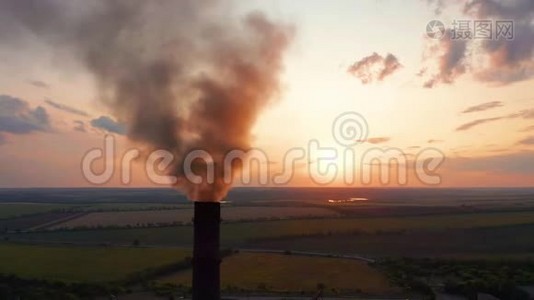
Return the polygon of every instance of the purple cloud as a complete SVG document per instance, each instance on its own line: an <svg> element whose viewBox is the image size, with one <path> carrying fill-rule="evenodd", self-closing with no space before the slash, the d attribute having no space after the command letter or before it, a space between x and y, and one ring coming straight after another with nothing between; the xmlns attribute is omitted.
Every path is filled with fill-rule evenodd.
<svg viewBox="0 0 534 300"><path fill-rule="evenodd" d="M502 102L500 101L494 101L490 102L484 103L474 106L470 107L461 112L463 113L467 113L478 112L487 110L503 106Z"/></svg>
<svg viewBox="0 0 534 300"><path fill-rule="evenodd" d="M384 57L374 52L374 53L359 60L349 67L347 71L351 74L358 78L364 84L368 84L377 81L383 81L387 77L402 67L398 60L394 55L389 53Z"/></svg>
<svg viewBox="0 0 534 300"><path fill-rule="evenodd" d="M50 124L49 117L46 111L43 107L39 106L33 109L29 106L27 102L18 98L13 97L6 95L0 95L0 132L15 134L27 134L36 131L50 131Z"/></svg>
<svg viewBox="0 0 534 300"><path fill-rule="evenodd" d="M57 109L73 114L81 116L90 116L84 111L67 105L52 101L53 100L47 99L46 98L45 103Z"/></svg>
<svg viewBox="0 0 534 300"><path fill-rule="evenodd" d="M90 124L94 127L97 128L102 129L111 133L115 133L121 135L125 135L127 131L125 125L118 122L114 120L107 116L100 116L99 118L91 120Z"/></svg>

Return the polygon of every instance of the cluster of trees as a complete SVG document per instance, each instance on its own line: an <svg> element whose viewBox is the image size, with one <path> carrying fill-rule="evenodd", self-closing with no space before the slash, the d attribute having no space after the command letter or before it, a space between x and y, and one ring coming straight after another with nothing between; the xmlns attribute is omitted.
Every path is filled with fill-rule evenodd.
<svg viewBox="0 0 534 300"><path fill-rule="evenodd" d="M511 281L505 279L502 281L494 281L486 279L487 280L452 280L445 282L444 291L451 294L457 294L466 296L470 299L477 299L477 293L481 291L495 296L500 299L527 300L531 299L529 294L525 291L519 288L517 284Z"/></svg>
<svg viewBox="0 0 534 300"><path fill-rule="evenodd" d="M426 295L431 299L435 290L464 296L470 299L476 299L478 293L487 293L504 300L509 299L529 299L529 295L518 286L534 285L534 261L527 260L523 261L487 260L455 260L433 259L413 259L403 258L401 259L390 259L378 262L377 266L385 271L393 282L402 286L408 290Z"/></svg>
<svg viewBox="0 0 534 300"><path fill-rule="evenodd" d="M92 226L90 225L84 225L72 227L62 227L54 229L48 229L44 231L75 231L98 230L124 229L145 228L155 228L168 227L187 226L191 226L193 222L183 222L175 221L173 222L168 222L146 223L141 223L122 225L116 225L118 224L110 225L96 225Z"/></svg>
<svg viewBox="0 0 534 300"><path fill-rule="evenodd" d="M168 227L189 226L193 225L192 221L190 222L175 221L171 222L155 222L141 223L121 225L116 224L108 225L83 225L72 227L61 227L45 229L39 231L75 231L98 230L128 229L143 228L157 228ZM295 219L293 218L270 217L268 218L247 218L236 220L222 220L223 223L247 223L252 222L273 221L277 221L289 219ZM319 219L323 217L299 217L299 219ZM358 235L363 233L362 231L355 230L350 234ZM384 230L383 234L400 233L396 231L394 232L385 232ZM331 235L336 232L330 232L320 235ZM301 237L317 236L318 234L312 235L304 235Z"/></svg>

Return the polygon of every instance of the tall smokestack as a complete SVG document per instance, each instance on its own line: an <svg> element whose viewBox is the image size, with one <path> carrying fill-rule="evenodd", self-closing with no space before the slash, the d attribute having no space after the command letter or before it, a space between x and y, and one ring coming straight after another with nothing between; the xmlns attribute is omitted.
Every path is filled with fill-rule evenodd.
<svg viewBox="0 0 534 300"><path fill-rule="evenodd" d="M231 179L241 171L242 164L230 163L226 169L226 155L236 150L244 152L252 149L253 137L251 131L261 111L279 97L282 91L279 76L283 68L283 55L291 42L294 32L293 26L272 21L259 12L248 13L243 17L237 17L229 6L234 1L218 0L146 1L138 0L103 0L83 1L33 0L0 0L0 50L4 52L4 45L17 46L7 50L24 48L28 41L42 41L51 47L51 53L74 60L94 76L95 92L118 121L127 125L127 135L130 140L143 146L147 158L156 151L172 161L164 171L175 178L171 182L186 193L189 199L202 202L195 202L193 297L197 300L219 299L219 240L220 202L231 188ZM191 163L189 153L205 153L210 159L199 158ZM67 74L71 74L73 64L68 64ZM230 180L226 180L227 170Z"/></svg>
<svg viewBox="0 0 534 300"><path fill-rule="evenodd" d="M193 300L220 300L220 264L221 260L219 250L220 238L219 240L220 230L220 202L202 202L196 201L194 204L194 240L193 263L193 275L192 288Z"/></svg>

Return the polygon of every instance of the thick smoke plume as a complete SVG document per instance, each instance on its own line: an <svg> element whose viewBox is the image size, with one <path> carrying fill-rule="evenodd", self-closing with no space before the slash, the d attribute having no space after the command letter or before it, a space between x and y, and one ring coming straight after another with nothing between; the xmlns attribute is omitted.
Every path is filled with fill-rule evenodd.
<svg viewBox="0 0 534 300"><path fill-rule="evenodd" d="M224 197L229 187L222 177L223 171L222 158L228 152L235 149L246 150L251 147L250 131L260 112L279 92L279 74L282 68L282 56L290 42L293 29L289 26L274 23L259 13L253 13L240 19L233 18L227 3L211 0L151 1L105 1L0 0L0 38L13 41L32 34L60 50L74 55L95 77L101 97L113 110L117 118L128 125L128 138L146 145L151 149L169 150L175 157L175 163L170 173L179 177L177 184L194 200L217 201ZM183 161L186 153L196 149L207 151L214 158L215 182L195 184L184 178ZM192 170L205 177L208 163L196 160ZM239 164L233 164L233 173L239 172Z"/></svg>

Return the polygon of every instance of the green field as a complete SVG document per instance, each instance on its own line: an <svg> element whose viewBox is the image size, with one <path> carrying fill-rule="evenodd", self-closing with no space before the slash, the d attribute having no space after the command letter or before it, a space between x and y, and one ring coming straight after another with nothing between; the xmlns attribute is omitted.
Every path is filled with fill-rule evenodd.
<svg viewBox="0 0 534 300"><path fill-rule="evenodd" d="M73 205L53 204L43 203L0 203L0 219L11 218L26 215L41 213L52 211L56 210L67 209L74 207Z"/></svg>
<svg viewBox="0 0 534 300"><path fill-rule="evenodd" d="M40 246L13 244L0 244L0 274L13 274L23 278L54 280L69 282L104 282L124 279L131 274L150 268L166 265L184 260L187 256L191 255L189 250L176 248L159 249L153 248L123 248L101 247L70 247Z"/></svg>
<svg viewBox="0 0 534 300"><path fill-rule="evenodd" d="M223 259L221 267L221 287L227 289L260 290L283 292L292 291L316 292L319 283L323 284L328 294L337 292L341 293L349 291L375 295L389 295L399 292L399 289L389 284L385 276L365 263L353 260L285 255L277 254L241 253ZM162 282L191 286L191 271L184 271L161 279Z"/></svg>

